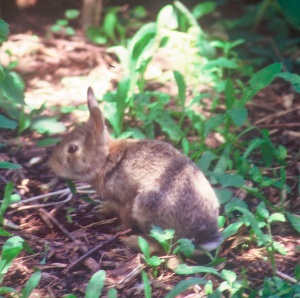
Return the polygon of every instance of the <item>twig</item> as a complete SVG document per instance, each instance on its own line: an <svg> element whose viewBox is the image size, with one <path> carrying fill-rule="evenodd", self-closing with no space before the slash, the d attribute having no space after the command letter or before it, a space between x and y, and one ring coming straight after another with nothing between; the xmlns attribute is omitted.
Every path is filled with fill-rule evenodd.
<svg viewBox="0 0 300 298"><path fill-rule="evenodd" d="M282 278L296 284L298 283L299 284L295 278L291 277L288 275L279 271L276 271L276 275L277 275Z"/></svg>
<svg viewBox="0 0 300 298"><path fill-rule="evenodd" d="M126 230L121 232L118 232L117 234L105 241L101 243L89 251L72 263L66 268L61 272L65 273L76 265L82 261L94 252L98 250L104 246L110 243L116 239L121 236L123 236L131 232L131 229Z"/></svg>
<svg viewBox="0 0 300 298"><path fill-rule="evenodd" d="M281 111L277 113L269 115L254 122L256 123L253 124L257 125L271 119L280 117L295 111L300 110L300 107L295 107L297 108L293 108L285 111Z"/></svg>

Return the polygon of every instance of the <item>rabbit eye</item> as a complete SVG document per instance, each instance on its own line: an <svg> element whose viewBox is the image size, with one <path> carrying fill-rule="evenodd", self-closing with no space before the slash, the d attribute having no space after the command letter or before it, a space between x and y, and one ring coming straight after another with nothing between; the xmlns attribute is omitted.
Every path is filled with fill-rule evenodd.
<svg viewBox="0 0 300 298"><path fill-rule="evenodd" d="M68 153L72 154L76 152L78 150L78 146L74 145L70 145L68 149Z"/></svg>

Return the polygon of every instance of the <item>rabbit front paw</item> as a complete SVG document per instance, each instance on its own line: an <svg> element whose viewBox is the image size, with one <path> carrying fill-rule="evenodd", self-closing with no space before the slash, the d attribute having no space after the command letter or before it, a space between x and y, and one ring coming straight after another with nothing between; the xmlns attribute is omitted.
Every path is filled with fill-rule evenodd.
<svg viewBox="0 0 300 298"><path fill-rule="evenodd" d="M98 205L93 208L92 213L99 219L106 219L110 217L113 217L118 215L118 207L114 202L102 200Z"/></svg>

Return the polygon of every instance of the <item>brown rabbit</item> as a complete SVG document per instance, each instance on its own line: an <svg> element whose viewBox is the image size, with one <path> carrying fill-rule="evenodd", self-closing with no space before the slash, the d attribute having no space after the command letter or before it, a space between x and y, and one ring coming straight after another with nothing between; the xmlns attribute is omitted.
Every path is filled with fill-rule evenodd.
<svg viewBox="0 0 300 298"><path fill-rule="evenodd" d="M204 175L194 163L168 143L155 140L142 140L124 139L116 140L110 137L96 99L91 88L89 88L87 99L90 116L88 122L69 133L56 148L49 161L49 165L57 175L64 178L75 179L91 183L99 196L105 200L99 207L100 213L107 214L113 212L118 212L123 228L138 228L144 235L148 235L153 224L165 229L175 229L175 239L184 238L189 238L199 245L208 250L214 250L222 242L222 238L218 230L217 219L219 212L219 205L216 195Z"/></svg>

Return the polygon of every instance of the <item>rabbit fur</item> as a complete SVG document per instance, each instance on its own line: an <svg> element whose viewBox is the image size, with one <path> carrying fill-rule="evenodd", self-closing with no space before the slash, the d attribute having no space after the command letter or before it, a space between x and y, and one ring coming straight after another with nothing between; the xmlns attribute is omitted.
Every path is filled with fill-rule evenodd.
<svg viewBox="0 0 300 298"><path fill-rule="evenodd" d="M74 179L90 183L104 202L99 207L100 212L104 214L117 212L124 229L132 228L148 236L150 230L153 225L166 229L175 229L175 239L188 238L209 251L218 247L223 240L218 230L217 218L219 213L219 205L218 200L207 179L195 164L171 145L165 142L154 140L114 139L110 137L96 99L91 88L89 87L87 99L90 115L89 120L69 133L56 148L49 160L49 165L58 176L65 178Z"/></svg>

